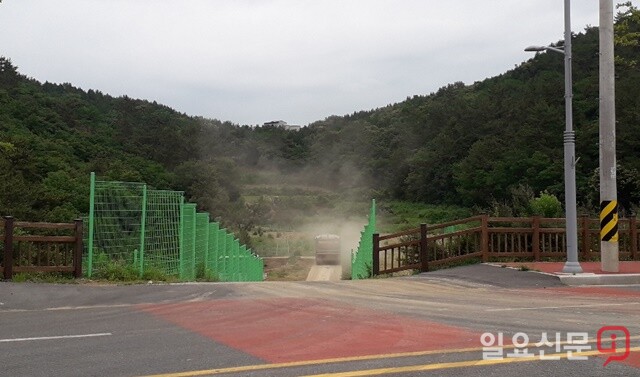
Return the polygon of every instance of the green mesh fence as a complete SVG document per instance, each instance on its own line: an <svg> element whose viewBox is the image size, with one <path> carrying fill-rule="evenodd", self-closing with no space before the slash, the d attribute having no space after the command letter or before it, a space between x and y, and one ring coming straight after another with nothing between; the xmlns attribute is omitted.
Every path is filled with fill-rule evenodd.
<svg viewBox="0 0 640 377"><path fill-rule="evenodd" d="M209 213L197 213L195 227L196 225L195 254L195 264L198 277L204 277L209 253L208 247L209 235Z"/></svg>
<svg viewBox="0 0 640 377"><path fill-rule="evenodd" d="M143 200L145 185L137 183L115 182L104 182L92 180L92 207L90 212L89 253L87 259L87 273L90 277L94 271L106 268L106 262L115 262L135 268L139 266L139 252L141 248Z"/></svg>
<svg viewBox="0 0 640 377"><path fill-rule="evenodd" d="M365 226L363 231L361 231L361 236L358 247L352 255L351 272L351 276L353 280L368 278L372 276L373 254L373 234L375 233L376 221L375 217L376 213L375 198L372 202L368 222Z"/></svg>
<svg viewBox="0 0 640 377"><path fill-rule="evenodd" d="M226 234L225 249L222 251L223 253L224 266L220 273L222 280L229 281L235 281L234 274L235 274L234 258L235 240L232 234Z"/></svg>
<svg viewBox="0 0 640 377"><path fill-rule="evenodd" d="M209 239L208 240L208 250L207 259L205 263L207 270L215 272L219 271L218 264L218 238L220 233L219 224L215 222L208 224Z"/></svg>
<svg viewBox="0 0 640 377"><path fill-rule="evenodd" d="M157 270L164 274L178 277L186 281L215 277L224 281L263 281L264 264L262 260L243 245L216 222L209 222L209 213L197 213L195 204L184 202L184 193L180 191L156 190L148 188L144 183L97 181L92 173L91 184L90 211L86 229L87 250L84 256L85 271L89 277L117 262L142 276L149 270Z"/></svg>
<svg viewBox="0 0 640 377"><path fill-rule="evenodd" d="M187 203L182 206L182 212L181 221L182 225L181 230L181 249L180 262L181 266L180 273L180 278L184 280L195 280L196 276L196 205L191 203Z"/></svg>
<svg viewBox="0 0 640 377"><path fill-rule="evenodd" d="M157 269L168 275L181 276L180 259L180 214L184 197L182 192L162 190L147 190L146 199L146 209L145 213L143 246L140 250L140 257L143 262L140 263L140 275L151 269Z"/></svg>

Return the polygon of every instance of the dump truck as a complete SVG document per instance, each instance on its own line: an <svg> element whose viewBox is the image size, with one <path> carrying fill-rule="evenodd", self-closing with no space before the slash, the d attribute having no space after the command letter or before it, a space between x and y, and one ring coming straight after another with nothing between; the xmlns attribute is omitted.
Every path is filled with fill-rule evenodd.
<svg viewBox="0 0 640 377"><path fill-rule="evenodd" d="M334 234L322 234L315 237L315 255L316 265L340 265L341 261L340 237Z"/></svg>

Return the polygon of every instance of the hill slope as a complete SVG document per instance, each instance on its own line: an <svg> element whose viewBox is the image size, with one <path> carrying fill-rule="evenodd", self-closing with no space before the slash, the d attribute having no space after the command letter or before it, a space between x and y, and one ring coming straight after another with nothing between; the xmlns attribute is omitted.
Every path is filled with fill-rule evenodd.
<svg viewBox="0 0 640 377"><path fill-rule="evenodd" d="M85 212L88 206L88 173L93 170L103 179L146 182L158 188L186 190L189 199L236 229L248 231L256 225L274 222L296 223L303 212L365 212L370 197L481 208L505 202L513 208L521 198L527 199L545 190L563 198L562 133L564 126L563 57L553 53L541 53L505 74L469 85L454 83L428 95L411 97L401 103L340 117L332 116L294 133L273 127L253 128L185 115L159 104L125 97L114 98L94 90L85 91L68 84L41 83L21 75L9 59L0 57L0 211L23 219L66 221ZM627 211L640 202L640 157L640 74L638 36L640 21L638 9L630 8L618 17L617 118L620 202ZM586 210L597 204L598 128L598 29L590 28L573 38L574 114L579 162L577 175L579 201ZM352 200L364 203L354 210L343 204Z"/></svg>

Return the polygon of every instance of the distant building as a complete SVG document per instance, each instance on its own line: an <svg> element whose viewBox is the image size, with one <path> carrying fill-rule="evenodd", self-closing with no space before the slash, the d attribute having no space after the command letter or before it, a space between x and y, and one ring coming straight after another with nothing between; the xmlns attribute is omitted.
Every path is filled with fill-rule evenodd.
<svg viewBox="0 0 640 377"><path fill-rule="evenodd" d="M287 122L280 120L276 121L266 122L262 125L265 126L278 127L290 131L299 131L302 127L298 125L291 125L287 124Z"/></svg>
<svg viewBox="0 0 640 377"><path fill-rule="evenodd" d="M264 123L263 126L266 126L281 127L283 128L288 125L287 122L280 120L276 121L273 121Z"/></svg>

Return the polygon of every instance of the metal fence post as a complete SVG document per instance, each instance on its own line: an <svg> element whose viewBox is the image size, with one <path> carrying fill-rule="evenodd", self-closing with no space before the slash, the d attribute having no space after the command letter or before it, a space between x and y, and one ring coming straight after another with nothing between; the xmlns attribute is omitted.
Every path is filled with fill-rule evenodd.
<svg viewBox="0 0 640 377"><path fill-rule="evenodd" d="M95 204L95 189L96 181L94 172L91 172L90 177L90 192L89 215L88 244L87 263L87 274L90 279L92 275L93 253L94 236L95 214L94 210Z"/></svg>
<svg viewBox="0 0 640 377"><path fill-rule="evenodd" d="M141 207L141 219L140 230L139 253L139 276L142 277L144 273L145 244L146 228L147 204L147 186L145 183L143 186L143 191Z"/></svg>
<svg viewBox="0 0 640 377"><path fill-rule="evenodd" d="M179 216L180 216L178 233L179 235L179 241L178 239L179 249L178 253L179 259L178 265L179 271L179 278L182 280L186 280L185 269L185 239L184 218L185 214L184 201L184 197L180 198Z"/></svg>
<svg viewBox="0 0 640 377"><path fill-rule="evenodd" d="M4 231L4 254L3 258L4 272L4 279L8 280L12 279L13 265L13 238L14 220L12 216L5 216Z"/></svg>

